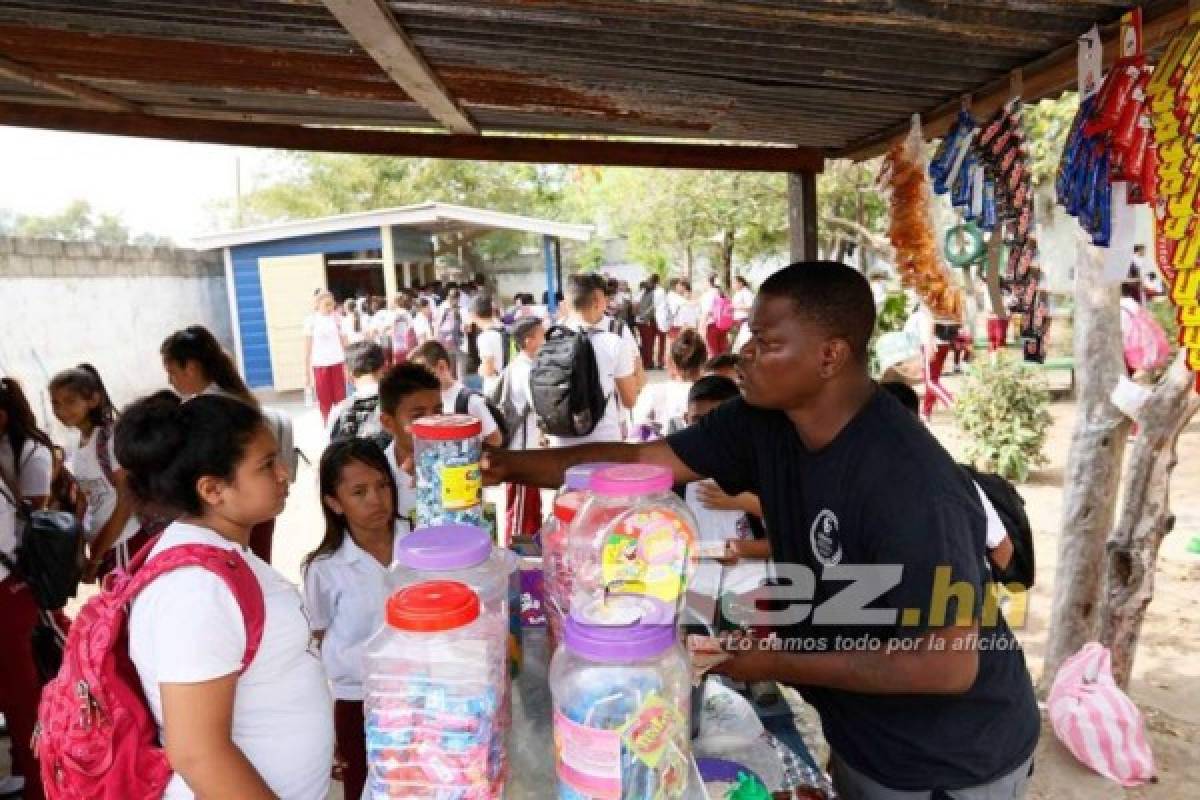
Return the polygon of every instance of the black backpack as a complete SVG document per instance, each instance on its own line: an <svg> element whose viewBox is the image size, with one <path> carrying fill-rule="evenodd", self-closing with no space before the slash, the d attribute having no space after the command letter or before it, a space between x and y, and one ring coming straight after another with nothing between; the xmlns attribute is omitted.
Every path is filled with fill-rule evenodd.
<svg viewBox="0 0 1200 800"><path fill-rule="evenodd" d="M1011 482L999 475L981 472L971 467L963 467L995 507L1013 546L1013 556L1008 566L1003 572L993 567L994 579L1003 584L1015 582L1027 588L1033 588L1035 576L1035 559L1032 527L1026 513L1024 500Z"/></svg>
<svg viewBox="0 0 1200 800"><path fill-rule="evenodd" d="M556 324L547 332L545 343L538 352L531 374L531 390L533 406L547 433L554 436L577 437L590 434L604 416L609 400L604 393L590 336L595 330L577 330ZM620 320L611 320L609 331L620 335L623 329Z"/></svg>
<svg viewBox="0 0 1200 800"><path fill-rule="evenodd" d="M500 407L490 398L478 392L464 388L459 391L455 399L455 414L469 415L469 401L472 396L479 396L483 399L501 435L502 440L501 447L508 447L515 432L509 425L507 418Z"/></svg>
<svg viewBox="0 0 1200 800"><path fill-rule="evenodd" d="M85 540L81 524L74 514L62 511L32 510L9 486L6 479L0 482L0 491L16 508L16 537L18 544L14 559L0 552L0 562L28 586L39 609L46 611L58 611L76 594L85 563Z"/></svg>
<svg viewBox="0 0 1200 800"><path fill-rule="evenodd" d="M375 395L356 399L340 413L333 426L330 438L331 442L338 442L356 438L372 439L382 449L386 449L391 443L392 436L382 428L379 417L379 396Z"/></svg>

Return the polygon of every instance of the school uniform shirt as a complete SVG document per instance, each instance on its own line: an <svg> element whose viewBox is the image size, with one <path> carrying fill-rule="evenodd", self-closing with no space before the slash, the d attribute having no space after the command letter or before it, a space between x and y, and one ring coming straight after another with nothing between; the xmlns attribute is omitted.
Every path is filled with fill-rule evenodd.
<svg viewBox="0 0 1200 800"><path fill-rule="evenodd" d="M68 460L69 469L87 498L87 508L83 522L84 533L89 542L93 540L115 511L118 498L117 489L109 480L102 467L96 451L100 429L94 429L86 440L81 440L80 445ZM131 514L124 527L112 543L113 547L135 535L140 527L136 514ZM114 471L120 469L115 453L115 437L110 432L107 443L108 461Z"/></svg>
<svg viewBox="0 0 1200 800"><path fill-rule="evenodd" d="M407 523L407 533L415 527L415 511L417 500L417 493L414 476L403 469L401 462L397 457L395 440L385 450L385 454L392 472L393 478L397 488L397 515L402 521Z"/></svg>
<svg viewBox="0 0 1200 800"><path fill-rule="evenodd" d="M481 421L482 429L482 437L486 438L497 430L497 424L492 415L483 396L473 391L468 399L467 408L467 413ZM447 389L442 390L442 397L443 413L452 414L456 413L456 405L458 394L466 388L461 382L457 381Z"/></svg>
<svg viewBox="0 0 1200 800"><path fill-rule="evenodd" d="M655 320L656 327L661 331L667 331L671 326L671 320L672 312L668 297L667 291L660 286L655 288L653 296L654 300Z"/></svg>
<svg viewBox="0 0 1200 800"><path fill-rule="evenodd" d="M388 591L388 568L354 542L348 532L337 551L314 560L307 569L304 580L304 601L312 631L324 631L321 647L321 657L335 699L356 702L364 700L364 658L367 642L382 627ZM397 543L410 531L404 521L397 521L395 533Z"/></svg>
<svg viewBox="0 0 1200 800"><path fill-rule="evenodd" d="M390 330L390 334L394 350L404 350L407 346L407 335L409 330L413 325L413 315L409 312L398 308L394 313L394 319Z"/></svg>
<svg viewBox="0 0 1200 800"><path fill-rule="evenodd" d="M364 341L365 337L364 333L362 329L363 325L361 318L357 314L353 316L349 315L345 315L341 317L340 324L341 330L345 338L347 344L355 344ZM356 320L360 329L355 331Z"/></svg>
<svg viewBox="0 0 1200 800"><path fill-rule="evenodd" d="M6 486L0 485L0 552L14 560L17 546L16 525L17 518L16 509L13 499L8 497L8 490ZM6 580L10 574L8 569L0 563L0 582Z"/></svg>
<svg viewBox="0 0 1200 800"><path fill-rule="evenodd" d="M878 389L854 418L822 449L810 452L783 411L754 408L740 397L722 405L694 426L667 437L672 450L693 471L713 478L730 495L749 490L758 492L777 570L795 564L813 571L812 612L799 624L779 632L806 653L820 648L853 650L855 638L910 639L930 631L932 611L943 607L952 625L958 602L932 602L935 570L949 567L949 581L966 584L974 591L969 611L979 620L986 582L985 521L970 480L920 421L889 394ZM875 695L824 688L797 687L820 714L825 735L833 751L852 768L891 789L915 791L981 786L1016 769L1033 754L1041 721L1023 655L1001 613L993 625L980 624L979 668L974 684L961 695ZM869 607L893 614L891 621L869 626L851 623L824 604L846 588L846 580L820 580L825 570L838 566L901 565L898 581L873 600L864 600ZM919 616L915 624L903 624L909 608ZM817 624L822 607L832 618Z"/></svg>
<svg viewBox="0 0 1200 800"><path fill-rule="evenodd" d="M700 314L707 324L711 324L713 321L712 313L714 304L719 295L719 290L714 287L708 287L702 294L699 301L699 308Z"/></svg>
<svg viewBox="0 0 1200 800"><path fill-rule="evenodd" d="M483 376L483 389L485 393L491 393L500 381L500 373L505 367L505 355L504 348L505 338L501 329L497 328L489 328L482 331L475 340L480 360L490 357L497 374L493 376Z"/></svg>
<svg viewBox="0 0 1200 800"><path fill-rule="evenodd" d="M0 434L0 471L10 478L17 477L17 488L23 498L37 497L49 495L52 483L53 459L50 449L41 443L28 439L22 445L22 452L18 467L8 433Z"/></svg>
<svg viewBox="0 0 1200 800"><path fill-rule="evenodd" d="M345 355L341 340L338 318L331 314L313 314L306 318L304 325L304 334L311 338L311 363L313 367L333 366L344 363Z"/></svg>
<svg viewBox="0 0 1200 800"><path fill-rule="evenodd" d="M578 437L549 436L552 447L568 446L591 442L620 442L624 437L622 429L622 410L616 387L616 379L629 377L634 374L637 361L637 345L628 326L622 325L621 336L611 332L609 318L605 317L588 329L602 389L607 400L604 415L590 434ZM582 322L576 319L565 321L564 326L577 331L582 329Z"/></svg>
<svg viewBox="0 0 1200 800"><path fill-rule="evenodd" d="M676 422L676 427L683 427L688 404L688 395L693 382L680 380L670 380L664 382L646 385L642 390L632 411L632 420L634 428L630 433L631 438L637 437L639 426L649 425L655 428L659 436L664 436L672 430L672 422Z"/></svg>
<svg viewBox="0 0 1200 800"><path fill-rule="evenodd" d="M700 318L700 308L698 303L691 299L680 296L678 296L678 301L674 313L672 324L673 327L682 329L689 328L697 328Z"/></svg>
<svg viewBox="0 0 1200 800"><path fill-rule="evenodd" d="M433 337L433 329L430 321L423 313L413 314L412 323L415 338L419 344L429 340Z"/></svg>
<svg viewBox="0 0 1200 800"><path fill-rule="evenodd" d="M748 288L736 290L732 298L732 302L734 309L733 316L734 322L741 322L749 318L749 313L754 301L754 292Z"/></svg>
<svg viewBox="0 0 1200 800"><path fill-rule="evenodd" d="M536 413L532 407L532 396L530 380L534 360L525 352L519 351L506 368L510 389L510 398L514 409L525 417L524 434L513 434L513 449L537 449L540 439L540 433Z"/></svg>
<svg viewBox="0 0 1200 800"><path fill-rule="evenodd" d="M695 576L688 589L719 600L719 593L743 594L761 587L767 579L766 562L761 560L741 559L736 564L726 567L711 559L701 559L697 564ZM685 486L685 501L697 522L700 543L722 543L734 540L748 540L753 538L751 525L744 512L733 510L716 510L707 508L699 499L697 491L701 482L691 482Z"/></svg>
<svg viewBox="0 0 1200 800"><path fill-rule="evenodd" d="M300 594L280 573L252 553L209 529L177 521L167 528L151 553L151 557L178 545L199 544L238 551L253 572L265 596L265 623L261 643L255 658L237 679L232 722L232 740L276 795L291 800L324 800L328 791L333 753L333 726L331 697ZM199 567L176 570L155 580L133 602L129 624L129 651L162 738L163 718L160 683L198 684L240 672L245 649L246 633L242 613L227 585L213 573ZM178 773L168 785L164 800L191 800L195 795Z"/></svg>

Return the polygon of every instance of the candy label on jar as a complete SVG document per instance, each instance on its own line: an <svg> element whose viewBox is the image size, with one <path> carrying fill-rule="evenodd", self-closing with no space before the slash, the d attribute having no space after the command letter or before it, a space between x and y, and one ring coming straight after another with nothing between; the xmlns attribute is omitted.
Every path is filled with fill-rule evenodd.
<svg viewBox="0 0 1200 800"><path fill-rule="evenodd" d="M674 739L679 737L683 728L683 722L677 710L673 708L657 693L651 693L634 716L622 730L622 739L629 751L637 758L651 768L656 768Z"/></svg>
<svg viewBox="0 0 1200 800"><path fill-rule="evenodd" d="M641 592L668 603L674 602L682 593L689 549L693 546L694 534L688 525L676 514L659 510L635 512L619 518L605 540L601 554L602 576L605 585L627 593Z"/></svg>
<svg viewBox="0 0 1200 800"><path fill-rule="evenodd" d="M447 510L460 510L475 507L480 501L482 486L482 478L480 466L476 463L460 466L446 466L441 469L442 497L442 507Z"/></svg>
<svg viewBox="0 0 1200 800"><path fill-rule="evenodd" d="M556 709L554 715L554 737L559 779L565 784L586 797L602 800L618 800L621 796L621 733L586 726L573 722Z"/></svg>

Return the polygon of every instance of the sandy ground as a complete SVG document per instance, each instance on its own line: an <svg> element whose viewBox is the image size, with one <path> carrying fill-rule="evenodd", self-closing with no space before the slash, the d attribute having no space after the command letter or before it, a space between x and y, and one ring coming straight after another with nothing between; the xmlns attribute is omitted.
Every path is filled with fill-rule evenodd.
<svg viewBox="0 0 1200 800"><path fill-rule="evenodd" d="M1094 800L1118 796L1151 800L1181 800L1198 796L1196 786L1200 785L1200 679L1200 556L1187 553L1187 542L1200 531L1200 424L1198 420L1184 433L1179 446L1180 463L1173 483L1173 507L1178 517L1177 529L1164 543L1158 571L1156 595L1148 613L1130 694L1146 714L1151 741L1159 769L1158 783L1125 791L1083 768L1059 744L1048 727L1044 728L1030 797L1040 800ZM1060 401L1053 406L1054 423L1046 451L1051 461L1021 487L1037 540L1038 574L1025 629L1018 631L1036 682L1040 675L1051 600L1061 516L1063 470L1074 419L1074 405ZM317 545L321 535L321 518L318 510L315 469L303 467L275 531L275 564L289 578L299 581L301 559ZM315 464L325 442L316 411L296 403L267 400L268 405L285 407L294 414L297 443ZM961 453L963 443L948 412L935 414L933 430L953 453ZM0 774L5 774L8 753L0 751ZM330 800L342 797L337 784ZM953 390L954 377L947 381Z"/></svg>

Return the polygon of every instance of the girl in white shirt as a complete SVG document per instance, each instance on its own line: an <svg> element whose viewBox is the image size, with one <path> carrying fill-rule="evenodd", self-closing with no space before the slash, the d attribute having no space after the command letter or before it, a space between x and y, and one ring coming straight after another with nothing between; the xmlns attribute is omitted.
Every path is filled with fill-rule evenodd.
<svg viewBox="0 0 1200 800"><path fill-rule="evenodd" d="M52 440L40 428L21 386L16 380L7 377L0 380L0 472L7 476L21 495L21 499L37 510L46 507L51 491L53 468Z"/></svg>
<svg viewBox="0 0 1200 800"><path fill-rule="evenodd" d="M306 319L304 324L305 344L304 362L307 385L314 387L323 425L332 407L346 397L346 376L344 366L346 340L334 312L335 302L332 293L323 290L317 297L317 312Z"/></svg>
<svg viewBox="0 0 1200 800"><path fill-rule="evenodd" d="M70 459L69 466L78 484L87 497L87 512L83 521L84 530L89 542L89 557L83 573L85 582L98 581L114 569L126 567L132 557L150 539L147 533L141 531L125 481L125 474L115 452L114 431L117 413L99 373L92 365L84 363L55 375L49 384L53 412L62 424L79 432L79 446Z"/></svg>
<svg viewBox="0 0 1200 800"><path fill-rule="evenodd" d="M249 390L241 376L234 361L223 349L213 334L205 326L193 325L172 334L166 338L160 347L160 353L169 384L185 400L201 394L221 394L244 402L256 408L260 408L258 398ZM251 534L250 547L258 557L270 564L273 542L274 518L255 527Z"/></svg>
<svg viewBox="0 0 1200 800"><path fill-rule="evenodd" d="M668 356L669 381L645 385L633 409L634 434L637 441L644 441L662 437L684 426L684 420L688 407L688 393L692 385L702 374L708 357L706 345L697 331L693 329L683 329L672 344Z"/></svg>
<svg viewBox="0 0 1200 800"><path fill-rule="evenodd" d="M321 649L321 654L334 694L333 722L338 755L344 764L343 777L344 797L357 799L362 793L367 773L363 702L363 659L366 642L382 624L387 592L387 574L396 540L409 532L408 522L397 519L397 490L387 458L373 441L357 438L331 444L323 454L319 467L321 503L325 519L325 535L317 548L304 561L304 598L310 624Z"/></svg>
<svg viewBox="0 0 1200 800"><path fill-rule="evenodd" d="M364 322L362 315L358 312L356 300L348 297L343 304L340 324L343 336L347 346L365 340Z"/></svg>
<svg viewBox="0 0 1200 800"><path fill-rule="evenodd" d="M129 651L174 773L164 795L165 800L209 798L324 800L328 792L333 752L331 699L297 588L247 548L251 528L281 512L288 493L288 474L271 431L257 408L220 395L201 395L185 402L165 390L127 407L116 428L117 452L126 469L129 489L141 501L178 515L152 548L150 558L179 545L199 544L237 552L252 572L263 594L265 616L259 648L249 665L242 664L247 640L245 621L233 594L221 578L201 567L179 569L159 577L133 601L129 621Z"/></svg>

